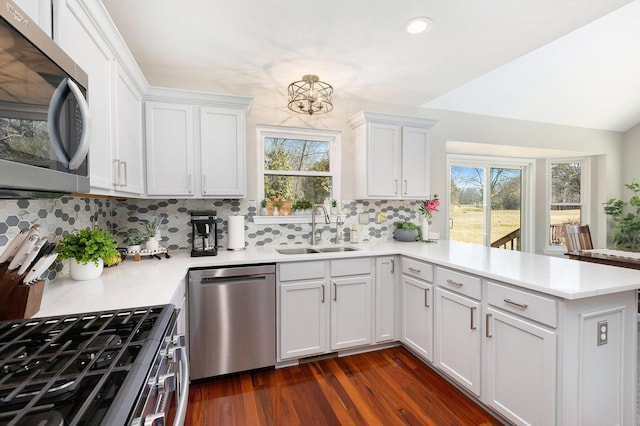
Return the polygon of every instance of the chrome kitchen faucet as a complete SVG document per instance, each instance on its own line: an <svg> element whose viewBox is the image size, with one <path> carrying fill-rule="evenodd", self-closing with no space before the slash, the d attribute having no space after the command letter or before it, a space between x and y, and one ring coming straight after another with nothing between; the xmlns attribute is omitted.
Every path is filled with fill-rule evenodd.
<svg viewBox="0 0 640 426"><path fill-rule="evenodd" d="M311 245L315 245L316 243L316 211L319 207L323 212L325 217L325 222L326 224L330 224L330 217L324 205L318 204L312 207L311 215L312 217L311 243Z"/></svg>

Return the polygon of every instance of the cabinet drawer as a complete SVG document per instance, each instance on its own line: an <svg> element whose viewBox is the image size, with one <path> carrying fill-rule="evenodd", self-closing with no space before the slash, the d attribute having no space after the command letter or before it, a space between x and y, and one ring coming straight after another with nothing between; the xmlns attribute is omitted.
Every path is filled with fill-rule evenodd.
<svg viewBox="0 0 640 426"><path fill-rule="evenodd" d="M557 327L557 303L555 300L492 282L488 282L488 303L503 310L511 312L549 326L554 328Z"/></svg>
<svg viewBox="0 0 640 426"><path fill-rule="evenodd" d="M406 258L402 258L402 273L428 282L433 282L433 266L429 264L419 261L412 259Z"/></svg>
<svg viewBox="0 0 640 426"><path fill-rule="evenodd" d="M470 297L480 301L481 298L481 282L480 278L469 275L460 272L438 267L436 274L437 284L442 287Z"/></svg>
<svg viewBox="0 0 640 426"><path fill-rule="evenodd" d="M278 279L280 282L312 279L320 279L325 277L325 261L316 261L314 262L304 262L284 263L278 264Z"/></svg>
<svg viewBox="0 0 640 426"><path fill-rule="evenodd" d="M331 277L355 275L365 275L371 273L371 258L358 258L357 259L331 260Z"/></svg>

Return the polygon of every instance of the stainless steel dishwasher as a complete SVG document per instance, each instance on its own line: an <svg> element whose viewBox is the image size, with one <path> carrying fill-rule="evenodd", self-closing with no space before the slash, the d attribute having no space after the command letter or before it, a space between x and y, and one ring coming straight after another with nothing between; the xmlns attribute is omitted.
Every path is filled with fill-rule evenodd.
<svg viewBox="0 0 640 426"><path fill-rule="evenodd" d="M192 380L270 366L274 366L276 358L276 339L275 264L233 267L194 269L189 271L188 295L190 376Z"/></svg>

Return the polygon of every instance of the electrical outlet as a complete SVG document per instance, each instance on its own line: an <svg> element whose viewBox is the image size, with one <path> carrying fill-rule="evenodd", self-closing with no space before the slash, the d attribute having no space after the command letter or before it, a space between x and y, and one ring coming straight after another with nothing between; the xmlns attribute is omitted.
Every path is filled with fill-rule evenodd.
<svg viewBox="0 0 640 426"><path fill-rule="evenodd" d="M597 326L598 326L597 335L598 333L597 345L599 346L607 344L608 340L608 322L605 320L601 320L603 321L598 321Z"/></svg>

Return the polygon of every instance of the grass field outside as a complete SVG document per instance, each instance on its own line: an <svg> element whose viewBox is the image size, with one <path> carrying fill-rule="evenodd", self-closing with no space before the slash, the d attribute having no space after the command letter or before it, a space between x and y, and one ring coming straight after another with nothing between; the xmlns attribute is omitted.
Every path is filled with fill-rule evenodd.
<svg viewBox="0 0 640 426"><path fill-rule="evenodd" d="M452 205L450 208L450 216L453 220L453 227L450 231L450 240L478 244L483 245L483 207L478 207L471 205ZM493 210L491 213L491 242L495 241L520 227L520 210ZM552 212L551 220L551 224L574 223L580 223L580 214L579 210L560 210ZM564 241L558 241L561 245Z"/></svg>

